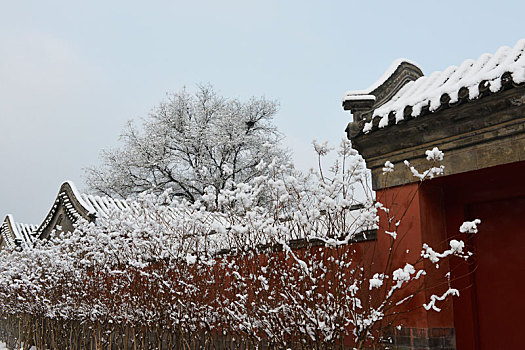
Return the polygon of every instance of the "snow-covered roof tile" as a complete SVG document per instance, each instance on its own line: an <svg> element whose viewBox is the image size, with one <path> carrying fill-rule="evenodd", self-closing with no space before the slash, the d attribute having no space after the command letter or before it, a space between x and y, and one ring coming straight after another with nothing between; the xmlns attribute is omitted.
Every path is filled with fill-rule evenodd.
<svg viewBox="0 0 525 350"><path fill-rule="evenodd" d="M105 225L112 221L115 214L118 219L120 214L129 215L131 210L131 215L153 219L167 225L188 222L197 222L209 228L202 235L198 234L193 237L198 240L206 238L206 250L219 252L231 250L250 243L247 239L255 239L257 243L263 245L271 243L256 235L244 235L241 229L238 235L233 235L229 232L234 224L238 226L243 226L242 220L233 219L221 213L210 213L198 208L193 208L182 206L163 206L159 211L159 207L151 206L147 199L131 200L114 199L109 197L80 193L71 181L66 181L61 187L52 208L40 226L20 224L15 224L12 216L8 215L2 226L2 235L10 247L15 245L15 239L20 238L29 243L33 242L35 238L44 239L49 237L49 233L57 228L57 213L63 213L62 209L65 209L67 217L74 223L83 218L101 225ZM359 207L352 210L346 218L351 229L355 229L357 234L365 235L367 231L376 229L376 227L362 227L360 218L363 208ZM320 222L315 229L321 235L326 234L327 226ZM295 240L300 239L306 239L306 237L294 237Z"/></svg>
<svg viewBox="0 0 525 350"><path fill-rule="evenodd" d="M37 230L38 226L29 224L21 223L16 222L15 225L17 230L19 234L27 243L31 243L33 239L33 235L36 230Z"/></svg>
<svg viewBox="0 0 525 350"><path fill-rule="evenodd" d="M129 205L126 200L116 199L104 196L92 195L84 193L80 195L83 201L89 205L93 209L93 213L98 217L107 217L111 210L121 210L128 209Z"/></svg>
<svg viewBox="0 0 525 350"><path fill-rule="evenodd" d="M13 248L17 245L23 243L28 244L32 243L33 239L33 235L38 227L36 225L32 225L20 223L15 222L12 214L8 214L2 223L0 227L1 234L8 247Z"/></svg>
<svg viewBox="0 0 525 350"><path fill-rule="evenodd" d="M442 71L435 72L428 76L423 76L414 81L409 82L404 86L391 98L373 111L372 120L365 123L363 130L366 133L377 127L382 128L389 125L389 118L397 123L406 118L407 114L411 117L419 117L425 108L430 112L436 112L444 103L451 104L457 103L460 99L460 93L462 89L464 97L472 100L481 97L481 89L495 93L501 90L503 86L502 80L507 76L513 84L517 85L525 83L525 38L518 41L513 48L505 46L497 50L495 54L483 54L477 60L467 59L459 66L451 66ZM371 92L364 89L362 94Z"/></svg>
<svg viewBox="0 0 525 350"><path fill-rule="evenodd" d="M85 201L82 195L78 190L76 186L73 182L73 181L68 180L60 187L63 188L67 185L70 187L73 194L81 205L90 213L95 213L95 209L93 207L90 203Z"/></svg>

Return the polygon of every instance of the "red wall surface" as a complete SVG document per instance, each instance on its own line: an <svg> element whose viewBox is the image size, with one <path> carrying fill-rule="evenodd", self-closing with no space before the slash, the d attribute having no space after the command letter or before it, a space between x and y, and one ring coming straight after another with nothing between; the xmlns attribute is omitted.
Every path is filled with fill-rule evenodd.
<svg viewBox="0 0 525 350"><path fill-rule="evenodd" d="M456 281L455 286L462 291L460 297L454 300L454 310L457 345L459 350L482 349L523 349L523 316L525 312L525 301L523 297L525 293L525 161L439 179L443 186L447 221L447 232L449 239L457 235L459 225L465 220L482 219L478 234L467 235L468 248L475 254L470 262L458 262L452 266L456 276L465 276Z"/></svg>
<svg viewBox="0 0 525 350"><path fill-rule="evenodd" d="M400 219L401 223L398 228L397 248L395 252L395 265L402 268L405 263L415 261L420 257L423 243L427 243L436 250L443 250L447 248L443 202L441 191L435 187L416 183L385 189L377 192L377 200L387 207L395 218L394 222ZM443 277L448 269L448 265L445 261L437 271L427 260L424 267L428 274L426 280L430 282L423 292L417 295L411 304L407 305L408 308L420 307L418 309L403 316L402 323L404 327L423 328L453 328L453 314L452 304L449 300L440 304L441 312L427 311L421 306L430 300L430 294L443 294L448 288ZM385 213L380 212L380 229L378 233L378 245L382 254L387 254L390 237L384 233L385 225L387 221ZM440 285L432 282L432 281L441 281Z"/></svg>
<svg viewBox="0 0 525 350"><path fill-rule="evenodd" d="M398 231L401 242L397 263L401 265L404 255L413 258L420 254L422 244L427 243L436 250L446 250L450 239L462 239L467 243L467 247L475 256L467 262L458 258L450 259L450 265L442 264L437 272L428 276L429 283L443 281L443 273L450 270L453 279L452 286L460 290L460 296L446 303L440 313L421 309L406 316L403 325L418 328L439 328L454 327L456 332L456 344L458 350L483 349L493 350L502 349L521 349L523 342L521 338L525 328L522 324L525 309L525 161L466 173L444 177L418 184L412 184L385 189L377 192L377 200L390 208L397 217L404 216ZM465 220L482 219L478 234L459 234L459 227ZM441 294L448 286L442 285L428 290L416 300L413 304L427 302L431 294ZM378 245L386 249L387 236L380 230L378 234ZM381 221L384 226L387 217L382 213ZM427 265L427 270L432 271L431 265Z"/></svg>

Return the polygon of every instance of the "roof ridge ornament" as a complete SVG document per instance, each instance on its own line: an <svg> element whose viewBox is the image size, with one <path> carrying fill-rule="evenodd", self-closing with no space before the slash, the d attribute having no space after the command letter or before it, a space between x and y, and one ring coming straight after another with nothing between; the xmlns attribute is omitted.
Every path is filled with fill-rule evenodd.
<svg viewBox="0 0 525 350"><path fill-rule="evenodd" d="M343 98L343 106L344 110L350 110L354 117L354 122L359 122L371 118L371 113L376 109L388 101L405 85L409 82L416 80L424 75L420 67L413 62L407 59L402 58L394 61L391 65L379 79L367 89L363 90L359 90L347 91Z"/></svg>
<svg viewBox="0 0 525 350"><path fill-rule="evenodd" d="M7 214L4 220L0 225L0 247L4 246L4 245L11 249L22 245L23 244L31 244L33 240L32 233L37 229L36 225L25 224L23 223L15 222L14 218L12 214Z"/></svg>
<svg viewBox="0 0 525 350"><path fill-rule="evenodd" d="M57 212L58 208L63 205L66 216L76 217L80 216L90 221L94 221L96 212L90 204L85 202L80 193L72 181L68 180L61 185L55 201L52 207L41 224L36 231L36 236L40 239L48 238L51 232L58 222L61 221L62 214Z"/></svg>

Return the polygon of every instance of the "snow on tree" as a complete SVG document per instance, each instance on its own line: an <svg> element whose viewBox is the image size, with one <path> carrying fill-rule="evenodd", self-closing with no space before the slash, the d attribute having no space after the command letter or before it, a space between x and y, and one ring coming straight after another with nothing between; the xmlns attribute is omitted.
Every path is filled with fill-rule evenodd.
<svg viewBox="0 0 525 350"><path fill-rule="evenodd" d="M276 158L280 164L289 160L288 151L278 146L282 136L273 123L273 119L278 109L278 102L264 98L252 98L246 102L220 96L208 85L201 85L193 95L184 89L170 96L149 114L143 122L142 128L138 128L130 121L121 137L123 142L122 147L102 153L103 163L100 167L87 168L87 184L92 190L109 196L125 198L136 195L146 190L153 190L159 194L168 189L172 189L175 196L183 197L193 202L204 194L207 187L213 187L217 194L224 189L228 181L247 182L264 173L265 168L256 167L262 161L269 162Z"/></svg>

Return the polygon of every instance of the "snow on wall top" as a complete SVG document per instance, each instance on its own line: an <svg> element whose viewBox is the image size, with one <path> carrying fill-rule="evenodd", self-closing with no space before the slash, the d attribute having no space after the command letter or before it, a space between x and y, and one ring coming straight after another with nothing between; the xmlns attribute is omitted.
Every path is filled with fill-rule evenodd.
<svg viewBox="0 0 525 350"><path fill-rule="evenodd" d="M84 200L84 196L79 192L75 184L71 180L67 180L63 186L62 184L62 188L65 184L68 184L73 194L81 205L91 214L96 214L96 210L89 202Z"/></svg>
<svg viewBox="0 0 525 350"><path fill-rule="evenodd" d="M366 89L360 90L355 90L347 91L344 95L343 102L346 101L359 98L357 96L365 97L361 95L371 95L371 93L386 82L395 72L400 65L405 62L411 64L415 66L421 70L421 68L415 63L405 58L399 58L393 62L390 66L378 80Z"/></svg>
<svg viewBox="0 0 525 350"><path fill-rule="evenodd" d="M35 225L32 225L20 223L15 222L12 214L8 214L5 219L0 228L3 237L7 245L11 248L15 247L17 243L16 240L30 244L33 240L33 233L39 228Z"/></svg>
<svg viewBox="0 0 525 350"><path fill-rule="evenodd" d="M82 193L80 195L83 201L93 208L93 212L89 213L94 213L96 218L107 218L111 215L112 211L130 210L134 212L145 210L148 211L147 206L146 207L138 201L117 199L104 196L93 195ZM192 215L189 211L185 212L179 208L168 207L168 211L162 212L166 219L174 220L185 215ZM219 219L220 215L215 215L212 221ZM156 215L151 212L152 217Z"/></svg>
<svg viewBox="0 0 525 350"><path fill-rule="evenodd" d="M107 217L111 210L115 209L122 210L130 207L126 200L115 199L108 197L103 197L96 195L91 195L82 193L77 198L83 199L81 200L88 205L84 207L90 212L94 214L98 217Z"/></svg>
<svg viewBox="0 0 525 350"><path fill-rule="evenodd" d="M51 209L42 223L35 231L33 235L39 238L46 238L51 226L55 222L53 219L60 207L63 207L67 216L71 222L75 223L81 218L89 220L106 219L116 212L129 210L133 213L151 215L153 218L156 214L153 212L149 213L148 205L139 201L116 199L109 197L80 193L72 181L66 181L61 186L57 197ZM180 220L181 217L186 216L191 217L190 213L178 208L169 208L162 214L166 220ZM205 220L211 223L223 220L218 214ZM51 227L52 231L56 227Z"/></svg>
<svg viewBox="0 0 525 350"><path fill-rule="evenodd" d="M107 217L113 209L122 210L129 208L131 202L125 200L119 199L115 199L110 197L86 194L79 191L76 186L72 181L69 180L64 183L69 185L74 196L78 202L89 214L94 215L99 218L102 217Z"/></svg>
<svg viewBox="0 0 525 350"><path fill-rule="evenodd" d="M16 223L11 215L7 216L0 228L2 236L9 247L15 247L18 240L31 245L36 239L46 239L52 230L61 230L60 226L55 219L58 212L65 213L70 220L75 223L82 218L104 225L108 224L114 219L122 219L119 215L129 215L156 220L161 220L163 224L177 226L178 223L193 222L208 228L203 231L202 237L206 236L206 249L210 249L220 252L236 249L252 236L245 237L245 227L241 220L232 222L230 218L221 213L209 213L197 207L173 206L166 206L159 210L148 198L135 200L125 200L95 195L80 193L72 181L66 181L61 187L52 208L40 226ZM348 215L349 224L357 234L362 234L365 238L368 231L378 228L374 226L361 227L359 218L363 215L363 208L355 208ZM229 234L235 223L238 232L234 234ZM262 238L258 238L260 244L271 244ZM327 229L322 224L318 229L320 233ZM200 239L200 233L194 237ZM295 237L296 241L302 237Z"/></svg>
<svg viewBox="0 0 525 350"><path fill-rule="evenodd" d="M458 102L460 89L464 88L468 89L468 98L472 100L478 98L480 94L480 84L487 88L493 93L498 92L502 87L501 78L507 72L515 84L525 83L525 39L521 39L513 48L506 46L499 48L495 54L483 54L476 60L467 59L459 67L451 66L444 70L435 72L427 76L423 76L416 80L408 83L402 88L387 102L373 112L372 120L365 124L362 132L369 133L373 127L373 119L379 118L378 128L382 128L388 125L389 115L393 113L396 123L404 119L405 108L411 107L411 117L418 117L426 106L430 112L436 111L441 105L441 97L446 94L450 98L449 103Z"/></svg>
<svg viewBox="0 0 525 350"><path fill-rule="evenodd" d="M37 225L26 224L22 223L15 222L15 226L18 233L27 243L31 243L33 240L33 235L36 231L38 227Z"/></svg>
<svg viewBox="0 0 525 350"><path fill-rule="evenodd" d="M54 218L59 206L63 206L68 217L72 222L76 222L81 216L89 220L93 217L106 217L112 208L117 208L119 209L127 207L126 201L104 197L94 196L80 193L72 181L66 181L61 186L57 197L50 211L42 223L35 232L34 235L42 239L44 234L48 230L50 225L54 222Z"/></svg>

